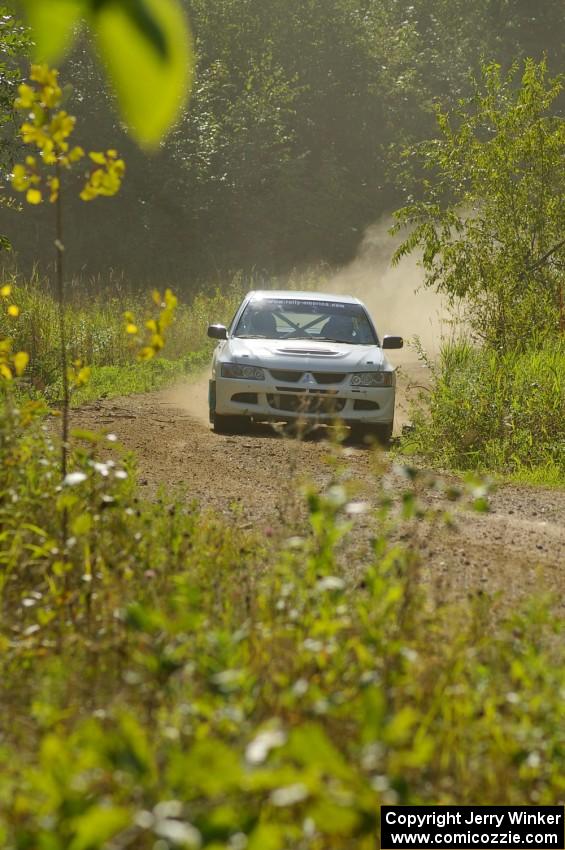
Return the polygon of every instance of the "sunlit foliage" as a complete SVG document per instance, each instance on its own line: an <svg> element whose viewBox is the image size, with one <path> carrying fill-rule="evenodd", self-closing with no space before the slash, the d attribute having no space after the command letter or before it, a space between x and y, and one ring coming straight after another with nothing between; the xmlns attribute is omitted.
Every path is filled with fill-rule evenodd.
<svg viewBox="0 0 565 850"><path fill-rule="evenodd" d="M61 108L64 93L58 81L59 72L44 65L32 65L30 75L31 85L23 82L19 87L14 107L26 115L20 130L23 143L37 149L38 156L28 155L24 162L13 165L12 186L17 192L25 192L27 202L34 205L41 203L46 195L52 204L58 200L61 189L61 174L85 158L85 151L79 145L71 145L70 138L75 128L76 119ZM89 201L99 196L112 196L119 191L125 170L125 164L114 149L104 153L91 151L87 156L93 162L80 195L82 200Z"/></svg>
<svg viewBox="0 0 565 850"><path fill-rule="evenodd" d="M165 333L173 321L176 309L178 305L178 300L171 290L167 288L163 296L155 289L152 294L153 301L159 311L156 317L144 320L142 329L138 327L134 314L130 311L124 312L125 330L138 344L137 359L144 361L149 360L161 352L165 345Z"/></svg>
<svg viewBox="0 0 565 850"><path fill-rule="evenodd" d="M408 157L419 156L426 172L421 184L423 199L397 210L395 232L408 226L410 233L395 255L397 260L414 249L421 249L427 284L455 299L464 299L466 317L477 337L501 351L531 345L533 339L565 332L565 169L565 120L559 115L555 104L563 88L563 77L549 78L545 61L526 60L518 87L515 82L517 67L506 77L497 64L485 65L473 96L448 113L438 107L437 118L440 136L406 152Z"/></svg>
<svg viewBox="0 0 565 850"><path fill-rule="evenodd" d="M29 354L25 351L13 352L13 339L11 335L3 338L0 333L0 381L11 381L15 377L19 377L24 373L29 361ZM12 299L12 288L10 284L4 284L0 289L0 307L4 308L8 326L7 330L13 332L14 326L13 320L18 318L20 314L20 308Z"/></svg>

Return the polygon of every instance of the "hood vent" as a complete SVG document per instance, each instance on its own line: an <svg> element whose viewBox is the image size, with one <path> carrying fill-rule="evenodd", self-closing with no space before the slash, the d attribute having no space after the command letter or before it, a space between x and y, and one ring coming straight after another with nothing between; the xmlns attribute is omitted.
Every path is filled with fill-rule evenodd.
<svg viewBox="0 0 565 850"><path fill-rule="evenodd" d="M317 349L293 348L282 348L277 350L277 353L292 356L306 356L310 357L323 356L321 357L330 356L337 356L341 353L334 350L315 348Z"/></svg>

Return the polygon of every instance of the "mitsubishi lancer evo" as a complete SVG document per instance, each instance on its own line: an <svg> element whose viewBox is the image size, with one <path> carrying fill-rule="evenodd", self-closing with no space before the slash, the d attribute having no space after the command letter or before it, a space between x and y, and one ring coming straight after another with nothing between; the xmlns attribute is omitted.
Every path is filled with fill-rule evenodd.
<svg viewBox="0 0 565 850"><path fill-rule="evenodd" d="M392 434L395 403L395 369L386 358L384 349L402 349L403 339L397 336L379 336L365 306L355 297L308 292L282 291L253 291L246 295L229 327L217 324L209 325L208 336L220 341L213 354L212 375L209 386L209 412L213 430L219 433L242 432L252 421L329 423L340 421L365 434L371 434L382 442L387 442Z"/></svg>

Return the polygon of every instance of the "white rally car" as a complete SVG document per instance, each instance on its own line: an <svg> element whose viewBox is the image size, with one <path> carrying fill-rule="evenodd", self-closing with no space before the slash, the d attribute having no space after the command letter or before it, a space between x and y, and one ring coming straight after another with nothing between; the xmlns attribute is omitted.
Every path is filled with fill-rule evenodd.
<svg viewBox="0 0 565 850"><path fill-rule="evenodd" d="M383 349L401 348L404 340L397 336L385 336L380 340L365 306L355 297L308 292L282 291L253 291L245 297L229 328L217 324L208 326L208 335L220 341L214 352L209 393L210 420L216 432L224 433L243 430L251 421L274 421L311 420L315 422L330 422L338 420L369 433L386 442L392 435L395 400L395 369L386 358Z"/></svg>

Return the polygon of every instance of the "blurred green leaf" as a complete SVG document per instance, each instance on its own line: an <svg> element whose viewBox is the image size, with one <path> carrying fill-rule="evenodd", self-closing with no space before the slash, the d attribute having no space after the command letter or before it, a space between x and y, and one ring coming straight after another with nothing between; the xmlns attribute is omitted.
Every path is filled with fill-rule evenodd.
<svg viewBox="0 0 565 850"><path fill-rule="evenodd" d="M92 516L86 513L82 513L74 520L72 524L72 529L74 535L81 536L87 534L91 530L92 526Z"/></svg>
<svg viewBox="0 0 565 850"><path fill-rule="evenodd" d="M359 816L354 808L337 805L334 801L326 799L319 802L308 810L308 814L314 821L317 827L327 835L339 834L348 835L354 831L359 822Z"/></svg>
<svg viewBox="0 0 565 850"><path fill-rule="evenodd" d="M92 30L115 91L124 120L139 143L148 148L156 147L179 113L190 90L194 68L194 55L188 23L178 0L21 0L35 40L35 55L38 60L52 62L62 59L71 46L80 21L85 20Z"/></svg>
<svg viewBox="0 0 565 850"><path fill-rule="evenodd" d="M215 796L220 795L236 788L242 780L242 773L239 757L225 744L220 741L205 740L197 742L187 755L180 754L172 766L171 773L178 783L186 784L188 788L197 790L207 796Z"/></svg>
<svg viewBox="0 0 565 850"><path fill-rule="evenodd" d="M32 29L35 46L34 53L37 60L49 62L61 59L72 44L74 39L74 31L87 8L86 0L38 0L22 0L28 22Z"/></svg>
<svg viewBox="0 0 565 850"><path fill-rule="evenodd" d="M272 824L261 824L256 828L251 836L247 845L247 850L279 850L283 845L283 834L280 826Z"/></svg>
<svg viewBox="0 0 565 850"><path fill-rule="evenodd" d="M193 51L187 23L179 4L174 0L147 0L147 3L102 3L97 9L92 20L98 46L118 97L123 117L140 144L147 147L155 147L179 113L191 84L194 65ZM162 37L155 37L158 32Z"/></svg>
<svg viewBox="0 0 565 850"><path fill-rule="evenodd" d="M124 614L124 619L126 624L130 629L149 633L153 632L161 626L160 618L156 612L146 608L137 602L133 602L126 607Z"/></svg>
<svg viewBox="0 0 565 850"><path fill-rule="evenodd" d="M489 502L487 497L479 497L473 501L473 509L478 512L483 513L489 512L490 508Z"/></svg>
<svg viewBox="0 0 565 850"><path fill-rule="evenodd" d="M127 827L130 821L130 813L126 808L120 807L93 806L84 814L74 819L73 824L75 835L69 846L69 850L98 850L120 831Z"/></svg>
<svg viewBox="0 0 565 850"><path fill-rule="evenodd" d="M406 743L411 737L414 727L418 722L418 714L412 707L406 706L397 712L392 718L385 732L385 739L390 744L398 745Z"/></svg>
<svg viewBox="0 0 565 850"><path fill-rule="evenodd" d="M318 770L326 772L337 777L350 778L351 771L342 755L334 746L322 728L317 725L308 723L293 731L285 748L286 752L292 756L299 764L315 766Z"/></svg>
<svg viewBox="0 0 565 850"><path fill-rule="evenodd" d="M78 428L71 430L71 436L78 440L83 440L87 442L94 443L100 442L106 438L104 434L87 429Z"/></svg>

